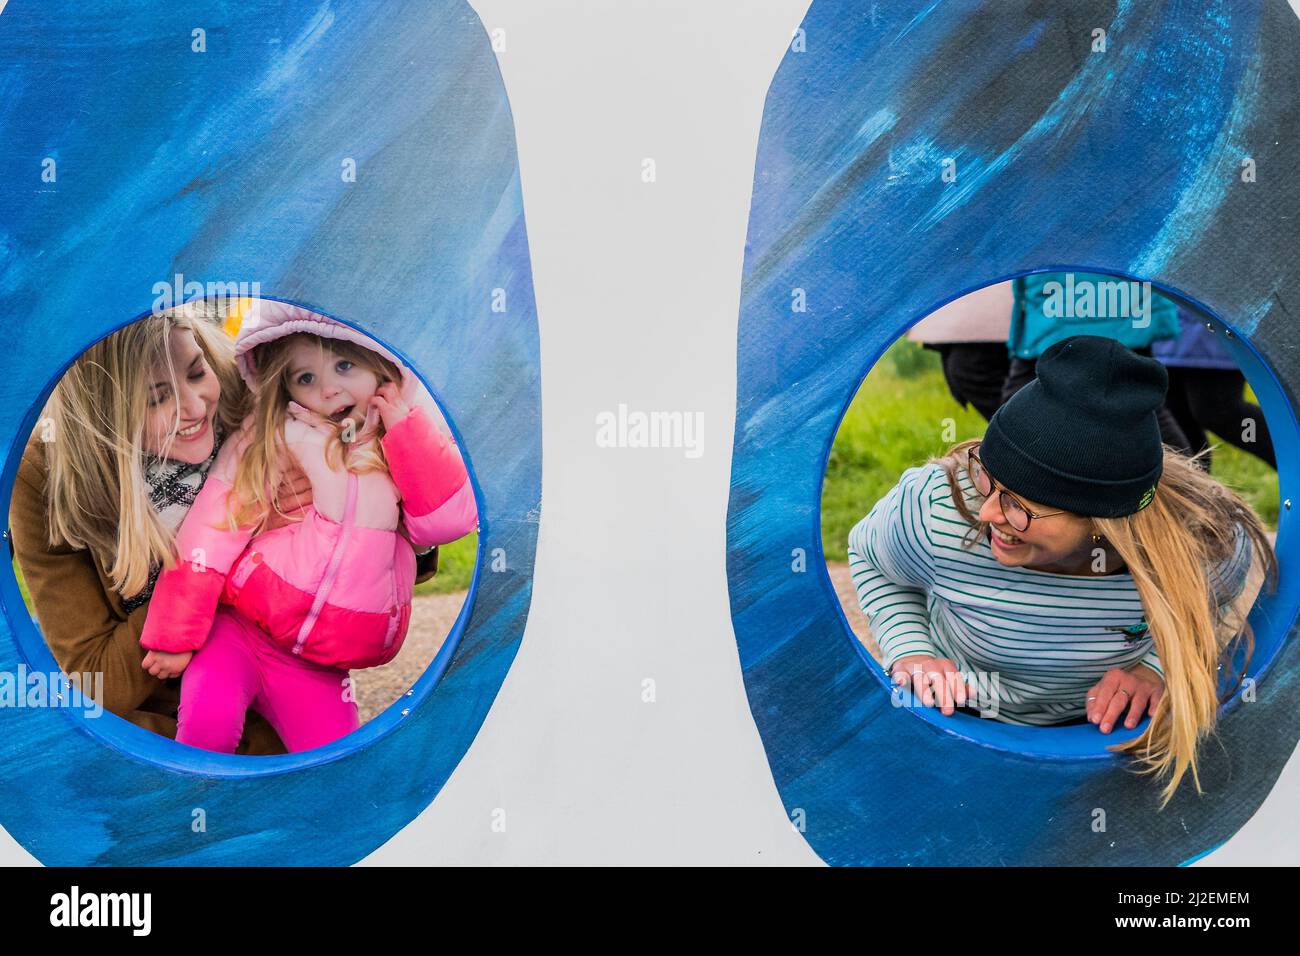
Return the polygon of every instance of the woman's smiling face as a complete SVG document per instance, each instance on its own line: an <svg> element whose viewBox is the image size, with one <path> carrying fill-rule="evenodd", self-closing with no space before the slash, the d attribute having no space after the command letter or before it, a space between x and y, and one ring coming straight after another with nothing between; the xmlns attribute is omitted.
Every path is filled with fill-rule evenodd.
<svg viewBox="0 0 1300 956"><path fill-rule="evenodd" d="M978 520L990 523L990 545L994 556L1003 566L1017 566L1057 573L1077 573L1090 566L1095 546L1091 540L1092 523L1087 517L1065 512L1032 519L1026 531L1017 531L1008 523L1000 503L1000 486L995 485L993 492L984 500L978 513ZM1013 495L1023 506L1035 514L1058 510L1020 495Z"/></svg>
<svg viewBox="0 0 1300 956"><path fill-rule="evenodd" d="M215 444L214 425L221 393L220 384L192 332L185 328L172 328L168 338L169 370L167 361L161 359L154 363L147 381L148 394L143 444L146 454L191 464L199 464L210 456Z"/></svg>
<svg viewBox="0 0 1300 956"><path fill-rule="evenodd" d="M337 423L351 417L358 426L366 419L371 399L380 383L373 372L331 352L319 344L302 340L291 343L288 355L288 389L293 400L312 411Z"/></svg>

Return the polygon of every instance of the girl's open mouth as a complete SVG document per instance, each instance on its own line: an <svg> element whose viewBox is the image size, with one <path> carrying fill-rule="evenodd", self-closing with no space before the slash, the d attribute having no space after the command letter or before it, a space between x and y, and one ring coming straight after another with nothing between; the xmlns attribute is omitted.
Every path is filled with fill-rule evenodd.
<svg viewBox="0 0 1300 956"><path fill-rule="evenodd" d="M351 414L356 405L350 405L341 409L332 415L330 416L330 420L340 424L351 415Z"/></svg>

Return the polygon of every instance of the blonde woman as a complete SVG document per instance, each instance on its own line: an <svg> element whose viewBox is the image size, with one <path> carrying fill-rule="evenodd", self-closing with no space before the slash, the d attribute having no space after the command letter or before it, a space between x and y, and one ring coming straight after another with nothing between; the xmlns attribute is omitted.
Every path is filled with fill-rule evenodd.
<svg viewBox="0 0 1300 956"><path fill-rule="evenodd" d="M235 366L232 340L220 330L214 314L182 309L138 321L91 346L71 367L56 386L23 454L9 510L12 544L44 636L63 671L103 673L103 708L149 730L174 738L180 681L160 679L141 669L146 651L139 645L153 587L161 570L175 565L174 536L199 491L225 437L236 430L248 409L247 389ZM251 712L237 753L285 753L283 744L261 716ZM277 491L277 510L291 517L311 501L310 484L300 471L287 475ZM422 561L420 580L432 573Z"/></svg>
<svg viewBox="0 0 1300 956"><path fill-rule="evenodd" d="M1015 725L1050 725L1086 718L1103 733L1153 717L1147 732L1115 749L1138 756L1146 771L1167 778L1162 807L1190 769L1198 790L1197 747L1216 725L1221 665L1228 666L1238 638L1252 644L1248 626L1238 635L1241 607L1252 601L1260 579L1276 580L1276 560L1261 522L1241 499L1182 455L1162 445L1156 414L1164 399L1168 376L1161 365L1108 338L1076 336L1051 346L1040 359L1036 379L995 413L983 439L956 444L945 456L904 472L898 483L849 534L849 559L860 603L883 653L883 666L898 685L910 684L920 702L949 714L981 697L980 712Z"/></svg>

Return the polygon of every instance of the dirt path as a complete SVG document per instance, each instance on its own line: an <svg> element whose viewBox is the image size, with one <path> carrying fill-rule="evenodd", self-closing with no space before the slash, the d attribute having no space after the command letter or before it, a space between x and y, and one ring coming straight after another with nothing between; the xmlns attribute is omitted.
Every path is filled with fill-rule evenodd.
<svg viewBox="0 0 1300 956"><path fill-rule="evenodd" d="M882 658L882 653L870 632L870 626L859 606L847 563L828 562L827 568L844 612L855 634L874 658L879 662Z"/></svg>
<svg viewBox="0 0 1300 956"><path fill-rule="evenodd" d="M463 605L467 591L414 597L410 627L403 647L395 659L386 666L352 672L361 723L365 723L402 696L428 667L449 633Z"/></svg>

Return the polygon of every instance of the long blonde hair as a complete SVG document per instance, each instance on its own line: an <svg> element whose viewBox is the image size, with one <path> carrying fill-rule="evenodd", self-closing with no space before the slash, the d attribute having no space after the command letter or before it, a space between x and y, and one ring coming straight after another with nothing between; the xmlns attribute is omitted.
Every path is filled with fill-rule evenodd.
<svg viewBox="0 0 1300 956"><path fill-rule="evenodd" d="M295 342L305 341L376 375L380 383L401 383L401 373L396 365L379 354L350 341L326 338L305 332L297 332L259 345L253 351L256 384L252 400L253 430L236 472L229 519L233 526L254 528L256 532L265 527L273 512L282 515L274 499L274 489L278 486L287 464L284 431L288 405L292 398L289 388L291 348ZM356 444L346 441L343 426L338 426L337 433L330 436L326 446L326 459L332 468L344 468L355 474L389 470L382 446L378 440ZM381 421L377 438L385 434Z"/></svg>
<svg viewBox="0 0 1300 956"><path fill-rule="evenodd" d="M161 363L174 394L179 394L178 371L172 364L168 340L173 329L190 330L222 389L216 418L227 435L237 428L246 408L247 390L235 367L232 341L215 325L219 318L211 308L198 304L143 318L95 343L73 362L53 390L34 432L45 444L49 544L90 550L105 568L114 589L128 597L146 587L152 565L175 566L174 536L150 504L143 445L150 385L155 364ZM172 423L169 439L174 438L180 419Z"/></svg>
<svg viewBox="0 0 1300 956"><path fill-rule="evenodd" d="M1150 505L1134 514L1118 518L1090 517L1094 533L1104 536L1124 562L1135 583L1164 674L1165 690L1145 734L1109 750L1135 755L1144 766L1141 772L1170 777L1162 793L1162 810L1190 769L1198 794L1202 792L1197 771L1197 750L1202 739L1213 733L1221 700L1218 695L1219 664L1231 667L1239 646L1245 645L1244 663L1224 701L1236 692L1253 656L1254 634L1248 622L1238 634L1221 643L1218 633L1219 612L1212 602L1209 570L1232 556L1235 546L1234 526L1240 524L1249 537L1253 558L1262 562L1268 589L1276 588L1278 562L1259 516L1233 491L1213 478L1196 463L1209 449L1191 458L1165 445L1163 472ZM967 451L980 443L978 438L953 445L944 455L929 460L945 468L956 509L973 528L962 542L965 548L985 534L988 526L972 512L959 487L958 471L967 469Z"/></svg>

